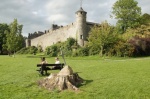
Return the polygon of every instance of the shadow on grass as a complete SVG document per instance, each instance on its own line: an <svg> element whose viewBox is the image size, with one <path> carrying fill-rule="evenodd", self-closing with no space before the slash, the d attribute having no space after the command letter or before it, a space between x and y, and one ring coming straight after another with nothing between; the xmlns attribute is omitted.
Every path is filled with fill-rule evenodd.
<svg viewBox="0 0 150 99"><path fill-rule="evenodd" d="M83 80L83 83L78 85L77 87L82 87L80 86L88 85L88 84L93 82L93 80Z"/></svg>
<svg viewBox="0 0 150 99"><path fill-rule="evenodd" d="M86 85L94 81L92 80L84 80L83 83L83 85Z"/></svg>
<svg viewBox="0 0 150 99"><path fill-rule="evenodd" d="M50 73L44 74L43 75L39 73L39 76L42 77L47 77L51 74Z"/></svg>

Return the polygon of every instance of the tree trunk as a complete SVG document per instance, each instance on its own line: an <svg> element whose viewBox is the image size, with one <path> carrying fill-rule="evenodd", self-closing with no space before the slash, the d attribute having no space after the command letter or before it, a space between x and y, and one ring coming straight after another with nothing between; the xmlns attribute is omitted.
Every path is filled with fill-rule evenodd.
<svg viewBox="0 0 150 99"><path fill-rule="evenodd" d="M102 57L103 55L103 46L101 46L100 56Z"/></svg>

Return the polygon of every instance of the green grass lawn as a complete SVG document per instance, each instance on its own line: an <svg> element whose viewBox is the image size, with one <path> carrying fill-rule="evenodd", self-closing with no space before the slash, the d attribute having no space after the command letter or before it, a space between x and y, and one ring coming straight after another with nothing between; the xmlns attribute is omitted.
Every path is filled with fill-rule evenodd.
<svg viewBox="0 0 150 99"><path fill-rule="evenodd" d="M56 91L58 90L53 91L49 91L43 88L41 88L37 85L37 81L43 78L44 77L40 76L36 70L37 69L36 64L40 62L40 56L25 56L17 55L15 58L7 56L0 56L0 99L150 99L150 57L140 58L100 58L97 56L84 57L70 58L66 58L66 60L67 64L71 66L74 72L77 72L81 78L85 79L84 83L78 88L82 91L77 92L69 91L66 90L62 92ZM47 57L46 60L50 63L54 63L54 58L51 58ZM49 71L49 73L54 72L60 72L57 70L53 71ZM61 58L60 56L60 61L64 61Z"/></svg>

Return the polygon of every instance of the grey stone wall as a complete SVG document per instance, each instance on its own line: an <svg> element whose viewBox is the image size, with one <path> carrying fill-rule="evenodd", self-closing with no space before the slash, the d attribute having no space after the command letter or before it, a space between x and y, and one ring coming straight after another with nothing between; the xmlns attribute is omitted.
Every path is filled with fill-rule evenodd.
<svg viewBox="0 0 150 99"><path fill-rule="evenodd" d="M49 30L49 33L47 33L36 38L32 39L31 40L31 46L38 46L38 45L42 46L42 47L44 51L46 47L54 44L60 41L61 42L63 42L67 40L67 38L71 37L76 39L76 23L73 23L64 27L58 28L60 29L53 30Z"/></svg>

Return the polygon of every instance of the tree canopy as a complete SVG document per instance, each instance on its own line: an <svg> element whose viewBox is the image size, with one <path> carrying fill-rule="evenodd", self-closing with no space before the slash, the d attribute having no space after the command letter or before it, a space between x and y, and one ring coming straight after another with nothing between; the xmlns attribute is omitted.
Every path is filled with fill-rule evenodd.
<svg viewBox="0 0 150 99"><path fill-rule="evenodd" d="M17 19L13 19L15 20L9 25L9 30L5 31L6 35L6 40L5 49L6 47L9 52L14 52L18 50L23 47L23 43L24 39L21 33L22 33L22 29L23 25L19 25L17 21Z"/></svg>
<svg viewBox="0 0 150 99"><path fill-rule="evenodd" d="M141 24L145 24L146 25L150 23L150 14L146 13L144 13L141 17Z"/></svg>
<svg viewBox="0 0 150 99"><path fill-rule="evenodd" d="M117 37L114 32L114 27L113 27L110 25L105 21L106 22L101 22L103 23L99 26L96 26L91 29L88 40L89 40L88 46L92 48L90 49L93 51L90 51L94 54L101 53L99 54L103 55L104 48L106 49L111 46L111 43L112 45L115 41L116 43Z"/></svg>
<svg viewBox="0 0 150 99"><path fill-rule="evenodd" d="M112 14L116 17L114 18L118 19L117 24L121 29L124 33L128 27L133 28L139 25L139 21L141 14L141 9L142 8L138 7L138 2L134 0L119 0L115 2L112 8L113 12L112 10Z"/></svg>
<svg viewBox="0 0 150 99"><path fill-rule="evenodd" d="M2 54L4 50L3 49L3 45L6 44L6 36L5 31L8 30L8 25L4 23L3 23L1 24L0 25L0 54Z"/></svg>

